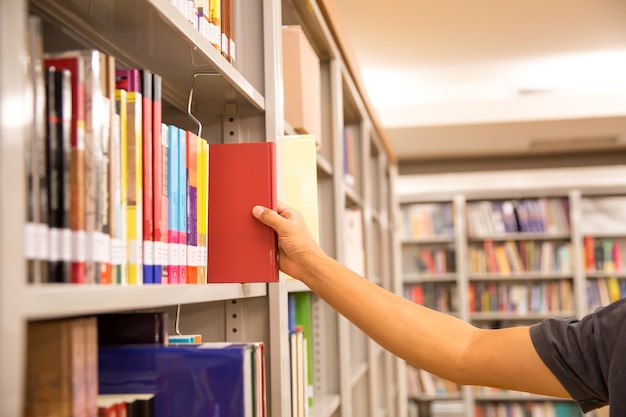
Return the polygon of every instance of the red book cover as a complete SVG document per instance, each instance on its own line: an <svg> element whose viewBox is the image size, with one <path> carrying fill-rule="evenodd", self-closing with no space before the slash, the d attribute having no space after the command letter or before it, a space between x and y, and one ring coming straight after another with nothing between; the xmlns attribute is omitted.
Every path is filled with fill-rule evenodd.
<svg viewBox="0 0 626 417"><path fill-rule="evenodd" d="M252 216L252 209L256 204L276 209L275 143L271 142L252 142L248 143L209 144L208 228L207 233L208 240L207 283L278 282L277 241L276 232L264 225Z"/></svg>
<svg viewBox="0 0 626 417"><path fill-rule="evenodd" d="M71 130L70 184L70 228L72 233L71 240L71 267L70 282L75 283L85 283L85 249L86 245L85 224L85 178L84 174L85 124L85 100L84 96L85 74L84 61L79 51L71 51L57 55L45 57L45 67L53 67L58 70L63 69L71 72L71 97L72 107Z"/></svg>
<svg viewBox="0 0 626 417"><path fill-rule="evenodd" d="M153 228L154 226L153 236L155 243L155 256L154 283L167 283L167 246L168 242L167 227L168 206L167 175L168 136L167 129L162 123L162 80L161 76L157 74L153 74L153 80L152 84L153 92L152 97L153 105L152 109L153 159Z"/></svg>
<svg viewBox="0 0 626 417"><path fill-rule="evenodd" d="M142 189L143 199L143 282L150 284L155 283L154 272L154 239L153 176L153 115L152 111L153 105L153 83L152 73L148 70L142 69L140 72L140 77L142 100L142 146L143 170L142 175L143 185Z"/></svg>
<svg viewBox="0 0 626 417"><path fill-rule="evenodd" d="M594 271L596 266L595 259L595 244L594 237L590 236L586 236L583 238L584 242L584 255L585 265L586 271Z"/></svg>

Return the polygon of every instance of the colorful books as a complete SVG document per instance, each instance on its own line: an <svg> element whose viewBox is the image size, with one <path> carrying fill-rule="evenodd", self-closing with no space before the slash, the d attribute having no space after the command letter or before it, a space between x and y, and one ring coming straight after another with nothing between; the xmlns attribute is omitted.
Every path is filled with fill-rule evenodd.
<svg viewBox="0 0 626 417"><path fill-rule="evenodd" d="M208 242L207 282L214 283L272 282L278 281L277 240L275 232L255 219L250 212L256 204L276 209L275 162L275 144L271 142L249 142L251 143L209 144L208 228L207 232Z"/></svg>
<svg viewBox="0 0 626 417"><path fill-rule="evenodd" d="M167 160L168 166L168 179L167 183L168 191L168 264L167 268L168 274L168 282L176 285L179 281L179 270L178 266L179 260L179 237L178 233L179 215L179 151L178 128L169 124L168 129L168 156Z"/></svg>

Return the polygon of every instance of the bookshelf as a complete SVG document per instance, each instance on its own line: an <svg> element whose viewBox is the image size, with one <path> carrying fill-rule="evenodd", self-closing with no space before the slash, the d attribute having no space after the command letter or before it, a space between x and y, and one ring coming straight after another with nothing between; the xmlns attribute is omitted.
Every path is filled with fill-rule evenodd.
<svg viewBox="0 0 626 417"><path fill-rule="evenodd" d="M403 276L405 296L454 315L479 327L505 327L535 323L546 317L580 317L624 295L623 253L624 207L626 187L624 166L591 167L399 176L397 184L397 211L403 220L398 228L398 268ZM443 391L433 398L432 393L418 391L410 396L411 408L423 410L436 403L463 404L462 415L471 416L527 406L544 411L556 408L565 415L579 415L566 404L549 398L476 387L462 387L461 396ZM416 378L408 379L415 386Z"/></svg>
<svg viewBox="0 0 626 417"><path fill-rule="evenodd" d="M253 0L236 10L237 59L233 66L169 0L109 1L79 1L19 0L0 4L0 26L3 39L15 38L15 42L1 44L0 101L2 108L0 127L0 189L5 199L16 203L0 205L0 318L7 341L0 349L0 415L21 416L24 401L26 330L29 323L46 319L81 317L110 312L163 311L170 316L170 334L174 334L174 316L182 332L202 335L204 341L262 341L266 344L268 416L291 416L287 294L310 291L300 282L282 279L275 283L144 286L124 286L27 284L24 256L25 184L24 144L33 121L29 112L15 111L28 106L28 81L24 67L27 47L24 34L29 13L43 17L46 52L92 47L116 58L116 63L123 68L145 68L163 77L163 122L195 133L199 127L187 114L189 109L202 125L202 137L210 143L273 141L280 136L300 133L284 117L281 29L283 25L300 25L319 60L321 144L317 153L317 186L319 199L320 243L326 253L345 263L353 254L345 244L346 209L360 211L362 271L379 285L399 293L401 288L395 274L395 237L393 193L395 161L355 78L325 3L284 0ZM311 308L313 327L314 398L309 415L316 417L351 416L391 417L405 414L402 363L374 343L312 293ZM353 182L345 182L344 132L347 127L356 136L350 151L355 166Z"/></svg>

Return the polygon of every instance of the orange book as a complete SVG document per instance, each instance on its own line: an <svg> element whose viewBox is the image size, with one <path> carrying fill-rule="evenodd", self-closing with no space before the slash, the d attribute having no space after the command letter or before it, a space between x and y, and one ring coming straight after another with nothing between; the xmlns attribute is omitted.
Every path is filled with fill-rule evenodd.
<svg viewBox="0 0 626 417"><path fill-rule="evenodd" d="M207 282L213 283L278 282L277 241L276 233L253 217L251 210L256 204L276 209L275 150L275 142L250 142L246 143L209 144L208 228L207 233L208 241Z"/></svg>
<svg viewBox="0 0 626 417"><path fill-rule="evenodd" d="M495 254L498 267L498 271L503 275L511 275L511 267L507 255L505 247L501 245L495 247Z"/></svg>

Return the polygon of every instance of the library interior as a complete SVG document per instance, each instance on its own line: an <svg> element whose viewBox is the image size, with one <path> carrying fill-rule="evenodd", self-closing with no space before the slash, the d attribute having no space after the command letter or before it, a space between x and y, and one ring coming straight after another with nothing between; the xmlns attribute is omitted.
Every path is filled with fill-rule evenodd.
<svg viewBox="0 0 626 417"><path fill-rule="evenodd" d="M393 0L384 3L355 0L1 0L0 7L0 323L4 340L0 347L0 417L615 417L626 410L623 353L626 275L626 5L623 0L529 0L525 2Z"/></svg>

